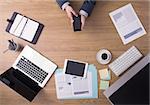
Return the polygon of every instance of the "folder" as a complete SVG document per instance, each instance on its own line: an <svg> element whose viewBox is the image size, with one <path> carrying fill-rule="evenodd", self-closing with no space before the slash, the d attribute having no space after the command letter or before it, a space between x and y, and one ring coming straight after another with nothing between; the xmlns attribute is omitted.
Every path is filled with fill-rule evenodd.
<svg viewBox="0 0 150 105"><path fill-rule="evenodd" d="M14 12L11 18L12 19L7 19L8 23L6 30L6 32L7 32L15 36L25 40L33 44L36 44L40 35L41 35L41 33L44 27L44 25L39 22L36 21L28 17L16 12Z"/></svg>
<svg viewBox="0 0 150 105"><path fill-rule="evenodd" d="M91 63L88 67L88 73L89 71L92 75L92 95L88 96L76 96L78 97L74 96L69 96L65 97L67 96L62 97L64 96L59 97L58 94L59 94L58 91L59 93L58 87L59 89L58 85L56 85L57 98L60 99L91 99L98 98L98 84L97 75L97 71L96 67L92 64ZM58 69L55 71L55 84L57 84L56 82L58 81L56 79L57 79L57 75L59 75L63 73L63 69Z"/></svg>

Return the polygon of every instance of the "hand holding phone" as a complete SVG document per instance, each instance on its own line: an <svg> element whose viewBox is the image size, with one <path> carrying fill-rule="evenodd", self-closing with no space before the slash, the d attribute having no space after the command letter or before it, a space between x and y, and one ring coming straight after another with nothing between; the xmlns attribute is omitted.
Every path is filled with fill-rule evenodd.
<svg viewBox="0 0 150 105"><path fill-rule="evenodd" d="M77 31L81 31L81 15L78 15L77 17L73 15L73 21L74 19L73 26L75 33Z"/></svg>

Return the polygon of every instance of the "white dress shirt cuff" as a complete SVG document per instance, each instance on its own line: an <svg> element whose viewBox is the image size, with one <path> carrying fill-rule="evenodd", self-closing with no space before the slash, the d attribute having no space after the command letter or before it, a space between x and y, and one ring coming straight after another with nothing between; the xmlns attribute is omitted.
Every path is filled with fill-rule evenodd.
<svg viewBox="0 0 150 105"><path fill-rule="evenodd" d="M79 13L84 16L87 17L88 17L88 13L83 10L79 10L81 11Z"/></svg>
<svg viewBox="0 0 150 105"><path fill-rule="evenodd" d="M64 9L71 3L67 2L62 5L62 10L66 10Z"/></svg>

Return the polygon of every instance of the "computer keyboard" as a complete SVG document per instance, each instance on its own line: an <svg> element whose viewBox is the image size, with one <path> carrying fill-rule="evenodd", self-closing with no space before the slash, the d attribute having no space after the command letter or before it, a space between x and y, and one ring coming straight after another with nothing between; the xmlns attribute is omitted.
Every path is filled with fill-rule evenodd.
<svg viewBox="0 0 150 105"><path fill-rule="evenodd" d="M114 61L110 64L109 63L109 68L114 72L116 76L118 76L124 72L126 70L138 60L142 57L142 55L135 46L133 46L125 52Z"/></svg>
<svg viewBox="0 0 150 105"><path fill-rule="evenodd" d="M37 81L41 83L42 83L48 74L49 73L47 73L43 70L34 64L30 61L24 57L22 55L22 57L19 61L16 66L23 71L33 78Z"/></svg>

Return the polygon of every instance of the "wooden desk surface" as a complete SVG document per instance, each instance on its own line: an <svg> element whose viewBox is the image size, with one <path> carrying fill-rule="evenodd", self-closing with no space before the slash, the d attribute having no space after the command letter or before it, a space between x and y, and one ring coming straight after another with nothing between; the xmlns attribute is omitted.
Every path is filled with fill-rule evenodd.
<svg viewBox="0 0 150 105"><path fill-rule="evenodd" d="M137 1L127 1L123 0L113 2L111 1L98 1L95 7L91 17L89 17L86 23L85 28L82 32L73 32L67 17L66 16L65 12L61 11L54 0L0 0L0 74L9 68L13 63L20 52L16 52L16 53L8 51L6 54L1 53L6 49L7 44L7 40L12 38L24 46L27 44L31 46L56 63L62 69L65 58L69 58L81 60L86 61L91 64L95 64L98 70L107 67L99 64L98 63L95 56L99 49L106 48L111 51L113 56L113 60L116 58L133 45L137 46L137 47L145 56L149 50L150 34L148 21L149 17L149 4L150 2L141 0ZM28 105L26 104L33 105L110 105L110 104L101 92L104 92L99 90L99 99L79 100L57 100L56 95L54 75L52 77L45 87L35 98L31 103L22 97L2 83L0 83L0 105ZM113 24L108 15L109 11L110 12L128 3L132 3L139 17L145 28L148 33L144 36L132 42L127 45L123 45L117 33ZM39 21L45 25L45 27L36 45L33 45L27 42L13 36L5 32L5 29L7 25L6 19L10 17L14 11L19 12ZM82 2L73 2L75 9L78 10ZM118 78L112 73L112 77L111 84Z"/></svg>

